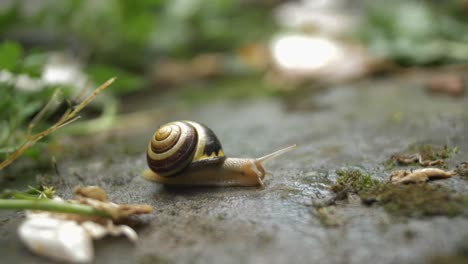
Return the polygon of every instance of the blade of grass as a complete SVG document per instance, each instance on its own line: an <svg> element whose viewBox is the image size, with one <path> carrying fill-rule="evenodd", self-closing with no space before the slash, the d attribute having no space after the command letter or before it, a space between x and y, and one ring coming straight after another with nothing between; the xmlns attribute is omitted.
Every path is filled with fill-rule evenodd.
<svg viewBox="0 0 468 264"><path fill-rule="evenodd" d="M9 165L20 156L29 148L42 138L52 133L56 130L60 128L77 120L80 116L75 116L85 107L100 93L109 86L115 81L116 77L113 77L100 86L95 90L72 110L68 109L56 123L47 129L41 132L31 135L12 153L3 161L0 164L0 170L1 170Z"/></svg>
<svg viewBox="0 0 468 264"><path fill-rule="evenodd" d="M69 118L72 118L86 106L100 93L111 84L115 81L116 77L113 77L100 86L95 90L94 90L92 94L85 98L81 103L77 105L71 113L70 112Z"/></svg>
<svg viewBox="0 0 468 264"><path fill-rule="evenodd" d="M41 110L32 120L29 124L28 129L28 135L30 135L32 131L32 130L38 122L42 119L45 114L49 109L60 93L60 89L56 89L51 97L44 107Z"/></svg>
<svg viewBox="0 0 468 264"><path fill-rule="evenodd" d="M29 199L23 199L19 200L11 199L0 199L0 209L15 210L19 210L23 209L30 210L37 210L54 212L65 213L77 214L82 215L91 215L104 217L108 218L112 217L104 211L96 209L90 206L79 204L74 204L46 199L37 199L33 200Z"/></svg>

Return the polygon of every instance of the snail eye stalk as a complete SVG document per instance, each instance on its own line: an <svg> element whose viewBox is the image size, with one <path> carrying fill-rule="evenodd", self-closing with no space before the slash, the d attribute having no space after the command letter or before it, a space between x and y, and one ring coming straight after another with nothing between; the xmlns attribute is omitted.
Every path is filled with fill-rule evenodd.
<svg viewBox="0 0 468 264"><path fill-rule="evenodd" d="M262 164L279 156L293 150L298 146L296 145L292 145L287 147L276 151L272 153L266 155L262 157L256 159L256 161Z"/></svg>

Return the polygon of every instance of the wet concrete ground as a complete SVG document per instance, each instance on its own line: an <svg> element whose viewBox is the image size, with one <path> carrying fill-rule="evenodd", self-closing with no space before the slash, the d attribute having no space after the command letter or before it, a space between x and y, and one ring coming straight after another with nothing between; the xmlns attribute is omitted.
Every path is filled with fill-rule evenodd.
<svg viewBox="0 0 468 264"><path fill-rule="evenodd" d="M99 185L109 192L111 200L120 203L147 203L155 206L154 214L140 218L142 223L138 228L140 239L135 246L123 238L109 238L95 243L96 263L426 263L435 256L455 254L460 246L468 240L468 218L461 216L450 218L442 216L419 219L395 219L378 206L367 207L360 204L358 198L352 197L332 208L344 224L333 228L323 226L315 214L313 204L331 196L328 187L337 177L336 170L342 168L357 168L382 181L387 180L389 172L382 163L394 153L406 149L410 144L427 143L456 147L460 150L446 161L450 169L468 158L468 97L458 98L428 95L421 86L422 79L418 76L368 81L301 95L289 102L276 98L265 98L233 102L207 102L196 106L174 107L166 103L152 126L129 139L111 141L111 146L91 145L84 160L64 160L59 162L60 177L49 175L38 177L56 184L60 196L69 197L71 188L76 185ZM147 141L156 127L164 122L179 119L190 119L205 123L216 132L228 156L257 157L291 144L298 144L298 149L268 164L266 168L274 174L265 178L266 188L167 188L144 180L139 176L146 166L144 153ZM0 253L3 263L47 263L50 261L31 255L19 241L15 231L22 218L22 213L0 212ZM458 193L468 193L468 181L456 175L450 179L429 183L443 185Z"/></svg>

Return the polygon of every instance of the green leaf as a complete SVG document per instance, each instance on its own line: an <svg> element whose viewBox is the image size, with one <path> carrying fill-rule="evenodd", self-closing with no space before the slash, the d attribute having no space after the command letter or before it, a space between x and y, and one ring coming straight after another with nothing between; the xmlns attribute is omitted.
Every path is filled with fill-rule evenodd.
<svg viewBox="0 0 468 264"><path fill-rule="evenodd" d="M0 69L5 69L14 72L18 65L19 65L22 54L22 48L18 43L12 42L5 42L1 44L0 45Z"/></svg>
<svg viewBox="0 0 468 264"><path fill-rule="evenodd" d="M119 82L115 82L112 87L109 91L122 95L142 88L145 86L145 82L142 77L132 73L119 68L101 64L95 64L97 65L92 65L87 68L87 72L93 80L97 83L102 83L108 79L113 76L117 76Z"/></svg>
<svg viewBox="0 0 468 264"><path fill-rule="evenodd" d="M19 18L19 16L22 4L20 1L15 1L17 2L13 2L9 7L8 4L7 4L0 9L0 33L2 33L15 24Z"/></svg>
<svg viewBox="0 0 468 264"><path fill-rule="evenodd" d="M28 54L24 59L22 65L22 72L27 74L30 76L35 77L39 77L42 73L43 67L46 63L48 57L46 53L41 53L37 52L37 53Z"/></svg>

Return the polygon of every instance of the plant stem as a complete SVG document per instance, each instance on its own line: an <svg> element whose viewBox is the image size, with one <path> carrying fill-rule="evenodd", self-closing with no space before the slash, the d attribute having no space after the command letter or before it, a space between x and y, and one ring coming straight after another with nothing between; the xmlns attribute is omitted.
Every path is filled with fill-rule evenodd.
<svg viewBox="0 0 468 264"><path fill-rule="evenodd" d="M107 212L100 210L94 208L90 206L79 204L74 204L63 202L46 199L26 200L4 199L0 199L0 209L19 210L21 209L38 210L57 212L64 213L69 213L83 215L92 215L104 217L111 217Z"/></svg>
<svg viewBox="0 0 468 264"><path fill-rule="evenodd" d="M41 132L28 136L22 144L12 153L4 160L0 164L0 170L6 167L19 157L28 149L33 146L36 142L40 140L44 137L65 126L77 120L80 116L75 116L85 107L101 92L111 84L117 77L113 77L97 88L87 97L72 110L71 108L67 109L56 123ZM30 127L29 132L35 124L33 123ZM36 117L32 121L37 122ZM38 115L42 115L41 111Z"/></svg>
<svg viewBox="0 0 468 264"><path fill-rule="evenodd" d="M37 200L39 199L37 195L27 194L29 193L16 192L12 192L11 194L12 198L16 199L31 200Z"/></svg>

